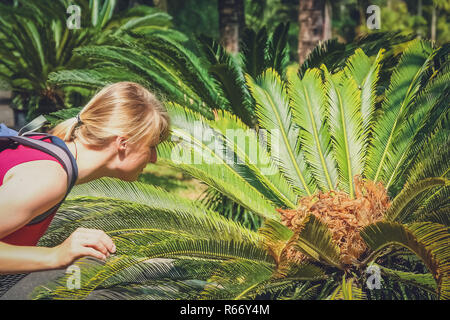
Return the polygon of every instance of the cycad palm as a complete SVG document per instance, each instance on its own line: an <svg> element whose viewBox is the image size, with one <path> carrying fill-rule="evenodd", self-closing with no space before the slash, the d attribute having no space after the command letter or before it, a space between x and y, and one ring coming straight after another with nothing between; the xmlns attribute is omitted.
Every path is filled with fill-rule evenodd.
<svg viewBox="0 0 450 320"><path fill-rule="evenodd" d="M0 39L2 44L0 48L0 76L9 86L13 92L15 106L28 111L28 115L48 113L67 106L63 92L48 81L48 75L54 71L79 67L87 62L86 60L75 56L73 50L81 46L104 43L109 35L118 35L131 31L137 32L141 34L160 34L169 38L179 40L182 35L174 30L170 30L170 18L167 14L159 12L154 8L143 6L136 7L122 13L122 17L114 14L117 2L112 0L100 1L78 1L76 5L80 7L80 25L78 29L69 29L67 22L70 16L67 11L72 2L64 0L50 1L46 2L40 1L21 0L14 1L15 5L0 4Z"/></svg>
<svg viewBox="0 0 450 320"><path fill-rule="evenodd" d="M161 158L199 179L237 203L265 219L264 226L255 233L197 207L184 216L182 209L165 209L165 200L148 209L118 201L108 203L110 215L121 215L124 211L137 212L143 219L98 219L89 216L69 226L73 229L77 224L111 230L119 223L124 230L137 225L135 232L116 236L120 252L128 255L122 260L111 260L104 269L94 269L88 279L96 279L86 285L85 295L130 266L149 258L167 256L190 260L205 266L193 278L210 281L199 289L192 288L186 282L174 281L177 292L194 293L193 297L248 298L300 287L291 297L316 295L325 299L351 296L362 297L361 291L367 265L386 257L398 246L397 257L418 256L429 272L417 275L410 271L396 270L396 262L381 267L383 276L435 293L442 299L450 298L450 236L448 232L448 170L449 166L448 103L449 66L447 62L435 64L434 55L444 56L441 48L433 50L427 42L415 41L410 44L397 65L384 96L376 96L376 87L382 51L373 61L358 49L341 71L332 74L325 68L307 70L301 78L289 73L287 85L273 70L268 70L257 80L247 77L248 86L257 104L257 114L262 135L267 129L265 140L228 112L217 112L214 122L172 102L167 105L173 123L173 137L178 139L160 146L159 153ZM350 202L359 192L356 176L384 183L393 202L382 218L356 229L368 248L350 261L342 259L341 244L335 243L328 224L309 212L305 212L295 233L281 223L276 208L297 209L297 203L320 194L346 193ZM74 209L93 213L101 210L98 202L87 200L84 206L77 199ZM47 235L54 245L55 234L64 235L71 230L54 229ZM293 248L305 256L304 260L291 259L287 252ZM200 138L195 134L195 123L209 134ZM346 277L357 277L349 282L344 279L340 289L336 287L345 271ZM71 295L63 285L52 294ZM234 139L237 132L246 132L246 140ZM187 163L196 157L210 162ZM68 215L71 202L65 205L64 217ZM234 161L228 161L230 153ZM199 220L199 212L205 212ZM139 257L129 260L133 254Z"/></svg>

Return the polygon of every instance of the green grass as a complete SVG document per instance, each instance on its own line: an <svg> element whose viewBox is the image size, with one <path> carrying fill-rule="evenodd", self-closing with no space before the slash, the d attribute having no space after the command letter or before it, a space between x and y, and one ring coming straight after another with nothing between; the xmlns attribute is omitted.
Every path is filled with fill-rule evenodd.
<svg viewBox="0 0 450 320"><path fill-rule="evenodd" d="M198 199L207 188L207 186L198 180L184 174L176 169L160 163L155 164L150 164L144 169L143 173L139 176L138 181L160 187L165 190L179 196L194 200Z"/></svg>

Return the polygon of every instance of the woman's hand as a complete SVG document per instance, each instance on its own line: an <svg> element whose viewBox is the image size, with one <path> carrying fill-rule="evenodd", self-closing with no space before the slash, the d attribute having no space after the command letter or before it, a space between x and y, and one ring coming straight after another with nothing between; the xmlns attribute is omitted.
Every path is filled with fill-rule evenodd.
<svg viewBox="0 0 450 320"><path fill-rule="evenodd" d="M55 263L55 268L60 268L68 266L74 261L85 256L91 256L105 261L108 256L116 251L116 248L111 238L103 231L94 229L78 228L61 244L53 248Z"/></svg>

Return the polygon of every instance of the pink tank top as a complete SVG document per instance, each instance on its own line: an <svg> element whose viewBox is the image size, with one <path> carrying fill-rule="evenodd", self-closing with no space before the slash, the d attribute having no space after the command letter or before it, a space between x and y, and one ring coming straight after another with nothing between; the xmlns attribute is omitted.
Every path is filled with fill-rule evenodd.
<svg viewBox="0 0 450 320"><path fill-rule="evenodd" d="M50 155L42 151L22 145L20 145L15 149L7 149L1 152L0 153L0 185L2 185L5 176L8 171L15 166L27 162L41 160L49 160L58 162L63 168L63 165L56 159ZM3 238L0 241L13 245L28 246L35 246L47 229L53 218L57 210L40 222L32 225L26 225ZM40 136L28 136L32 138L36 139ZM50 139L45 139L42 141L50 142Z"/></svg>

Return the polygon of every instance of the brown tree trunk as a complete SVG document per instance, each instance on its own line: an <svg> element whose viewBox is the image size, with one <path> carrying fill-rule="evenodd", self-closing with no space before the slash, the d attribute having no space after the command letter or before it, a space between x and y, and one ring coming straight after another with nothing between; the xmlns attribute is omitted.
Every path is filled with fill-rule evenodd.
<svg viewBox="0 0 450 320"><path fill-rule="evenodd" d="M325 0L299 0L299 31L298 52L300 65L302 63L317 44L325 39L324 17L325 13Z"/></svg>
<svg viewBox="0 0 450 320"><path fill-rule="evenodd" d="M231 53L235 53L239 52L239 42L240 36L245 26L244 0L219 0L218 3L219 17L219 21L220 43L224 46L227 51Z"/></svg>
<svg viewBox="0 0 450 320"><path fill-rule="evenodd" d="M436 31L437 13L436 7L433 3L432 8L432 12L431 29L431 40L434 41L436 40Z"/></svg>
<svg viewBox="0 0 450 320"><path fill-rule="evenodd" d="M165 12L168 12L168 0L154 0L154 2L155 6L159 8L161 10Z"/></svg>
<svg viewBox="0 0 450 320"><path fill-rule="evenodd" d="M325 4L324 11L324 40L328 40L332 38L332 8L331 4L329 0L327 0Z"/></svg>

